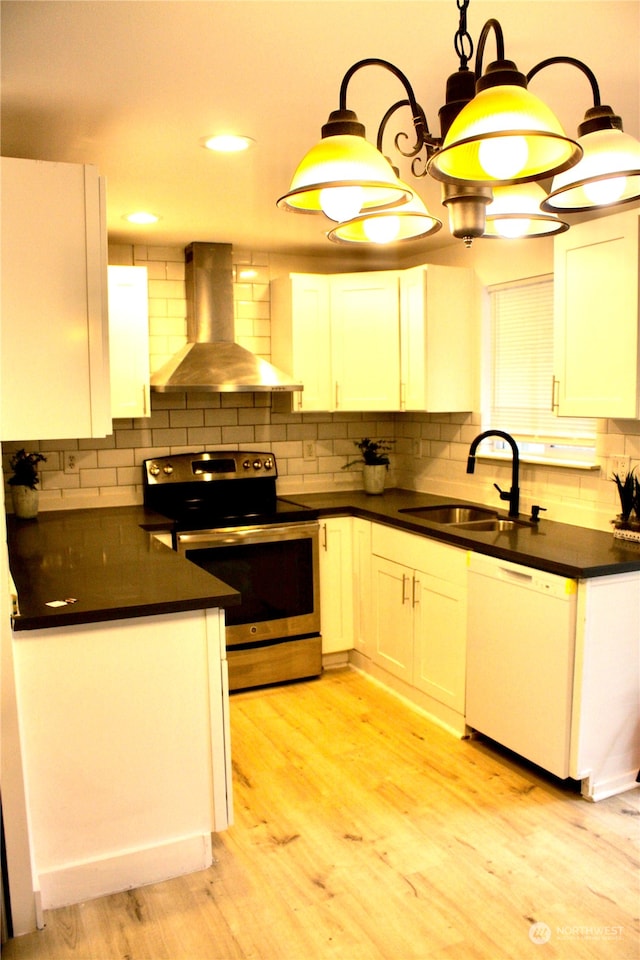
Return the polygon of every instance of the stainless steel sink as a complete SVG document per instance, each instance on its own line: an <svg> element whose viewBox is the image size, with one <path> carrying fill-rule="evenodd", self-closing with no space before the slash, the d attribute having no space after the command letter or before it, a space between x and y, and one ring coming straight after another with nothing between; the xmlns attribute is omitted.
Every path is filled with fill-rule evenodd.
<svg viewBox="0 0 640 960"><path fill-rule="evenodd" d="M408 514L432 522L442 524L454 524L459 525L470 522L484 521L488 522L497 520L497 511L477 507L446 504L413 508L400 509L399 513Z"/></svg>
<svg viewBox="0 0 640 960"><path fill-rule="evenodd" d="M521 521L510 519L495 518L493 519L480 520L473 522L466 522L455 524L460 529L472 530L480 532L503 532L530 526L526 521Z"/></svg>

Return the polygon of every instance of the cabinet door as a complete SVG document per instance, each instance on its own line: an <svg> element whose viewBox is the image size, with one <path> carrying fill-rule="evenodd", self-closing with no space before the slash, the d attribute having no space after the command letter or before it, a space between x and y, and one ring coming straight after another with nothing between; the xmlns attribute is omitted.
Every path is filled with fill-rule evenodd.
<svg viewBox="0 0 640 960"><path fill-rule="evenodd" d="M412 683L413 665L413 632L414 616L412 602L412 587L413 571L399 564L375 555L372 559L372 627L374 648L371 652L372 659L391 674L409 683Z"/></svg>
<svg viewBox="0 0 640 960"><path fill-rule="evenodd" d="M334 409L334 396L331 363L329 276L293 274L289 277L276 279L271 285L272 303L272 361L302 383L305 389L292 393L293 410L302 411L320 410L327 411Z"/></svg>
<svg viewBox="0 0 640 960"><path fill-rule="evenodd" d="M331 653L350 649L354 646L353 635L353 559L351 517L328 518L321 521L320 538L320 597L322 648L323 653Z"/></svg>
<svg viewBox="0 0 640 960"><path fill-rule="evenodd" d="M112 431L109 397L106 246L103 184L94 166L2 158L2 328L1 332L2 440L53 439L104 436Z"/></svg>
<svg viewBox="0 0 640 960"><path fill-rule="evenodd" d="M371 533L372 525L370 521L354 517L352 521L353 556L354 614L354 646L364 654L370 658L372 645L371 612L372 595L371 582Z"/></svg>
<svg viewBox="0 0 640 960"><path fill-rule="evenodd" d="M471 269L428 265L402 271L400 278L401 300L401 367L402 409L438 412L468 411L474 409L477 384L476 374L478 297L474 273Z"/></svg>
<svg viewBox="0 0 640 960"><path fill-rule="evenodd" d="M149 381L150 377L149 358L148 303L147 269L143 267L121 266L108 266L110 371L111 393L111 414L113 419L120 418L150 417Z"/></svg>
<svg viewBox="0 0 640 960"><path fill-rule="evenodd" d="M555 349L554 363L558 394L558 415L609 418L637 418L640 414L638 363L638 249L639 214L636 210L577 225L554 240L554 301Z"/></svg>
<svg viewBox="0 0 640 960"><path fill-rule="evenodd" d="M399 292L398 273L392 271L356 274L334 275L331 279L331 317L332 363L336 394L336 410L387 411L400 409L399 373L400 369Z"/></svg>
<svg viewBox="0 0 640 960"><path fill-rule="evenodd" d="M421 571L416 571L414 589L417 601L415 605L415 656L414 685L427 694L460 714L464 714L465 696L466 607L466 588Z"/></svg>

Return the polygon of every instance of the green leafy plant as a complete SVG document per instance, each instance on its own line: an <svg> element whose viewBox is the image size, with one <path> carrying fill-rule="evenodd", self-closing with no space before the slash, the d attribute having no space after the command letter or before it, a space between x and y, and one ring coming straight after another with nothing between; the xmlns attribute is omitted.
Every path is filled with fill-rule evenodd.
<svg viewBox="0 0 640 960"><path fill-rule="evenodd" d="M355 446L361 451L361 457L344 465L343 469L347 469L359 463L363 463L367 465L384 465L388 468L390 460L387 454L391 449L396 440L388 440L384 439L376 440L372 440L368 438L364 438L358 441L354 441Z"/></svg>
<svg viewBox="0 0 640 960"><path fill-rule="evenodd" d="M628 521L633 510L640 519L640 483L637 477L634 477L635 467L622 479L617 473L612 474L612 479L616 484L618 491L621 507L621 514L620 516L623 521Z"/></svg>
<svg viewBox="0 0 640 960"><path fill-rule="evenodd" d="M38 464L42 462L46 462L46 457L40 453L34 452L27 453L23 447L16 452L10 461L10 465L13 471L13 476L9 479L8 483L15 486L19 485L28 487L35 490L36 486L39 481L38 468Z"/></svg>

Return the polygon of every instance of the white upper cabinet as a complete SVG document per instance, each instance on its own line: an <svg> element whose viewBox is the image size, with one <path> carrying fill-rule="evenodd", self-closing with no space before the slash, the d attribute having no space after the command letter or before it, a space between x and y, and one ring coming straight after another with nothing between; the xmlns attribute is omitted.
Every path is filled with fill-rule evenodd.
<svg viewBox="0 0 640 960"><path fill-rule="evenodd" d="M148 313L148 281L146 268L131 266L108 266L110 373L112 418L142 418L150 416L150 379Z"/></svg>
<svg viewBox="0 0 640 960"><path fill-rule="evenodd" d="M640 417L639 306L638 276L639 232L640 217L636 209L577 225L555 239L554 256L555 398L559 415L607 418L636 418Z"/></svg>
<svg viewBox="0 0 640 960"><path fill-rule="evenodd" d="M293 274L272 282L272 358L274 363L302 382L305 388L293 398L294 409L301 411L399 410L399 293L397 273L371 272L358 274L314 275Z"/></svg>
<svg viewBox="0 0 640 960"><path fill-rule="evenodd" d="M479 313L479 292L474 270L463 268L428 265L402 271L400 277L401 301L401 363L402 409L409 411L450 412L477 409L476 396L478 379L477 320Z"/></svg>
<svg viewBox="0 0 640 960"><path fill-rule="evenodd" d="M275 280L271 284L272 340L272 359L275 365L291 374L295 380L303 383L304 391L295 391L291 398L295 410L332 410L334 399L331 372L330 302L328 277L321 275L293 274L288 277Z"/></svg>
<svg viewBox="0 0 640 960"><path fill-rule="evenodd" d="M272 283L272 361L302 382L305 389L292 400L296 410L351 411L392 411L407 410L460 411L473 409L477 379L475 371L477 302L475 274L469 269L429 266L402 271L376 271L351 274L315 275L293 274Z"/></svg>
<svg viewBox="0 0 640 960"><path fill-rule="evenodd" d="M109 394L106 231L104 183L94 166L2 158L2 228L1 265L2 269L1 388L1 440L15 440L99 437L112 432Z"/></svg>
<svg viewBox="0 0 640 960"><path fill-rule="evenodd" d="M400 367L399 283L397 274L393 272L368 272L355 274L334 275L330 279L330 305L332 348L332 367L335 386L335 409L354 411L387 411L400 409L399 371Z"/></svg>

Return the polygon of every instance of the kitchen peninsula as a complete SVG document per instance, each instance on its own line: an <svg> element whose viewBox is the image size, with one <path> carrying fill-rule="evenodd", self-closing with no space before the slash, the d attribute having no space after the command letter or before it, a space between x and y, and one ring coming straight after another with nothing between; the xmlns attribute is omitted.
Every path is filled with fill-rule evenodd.
<svg viewBox="0 0 640 960"><path fill-rule="evenodd" d="M43 910L204 868L211 863L211 832L225 829L232 820L228 702L224 633L224 608L239 601L237 592L201 571L156 540L152 533L168 523L138 506L41 514L37 522L8 519L11 568L19 599L20 615L14 618L14 650L36 882Z"/></svg>

